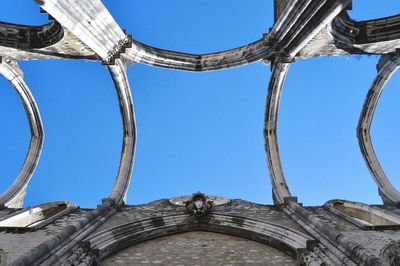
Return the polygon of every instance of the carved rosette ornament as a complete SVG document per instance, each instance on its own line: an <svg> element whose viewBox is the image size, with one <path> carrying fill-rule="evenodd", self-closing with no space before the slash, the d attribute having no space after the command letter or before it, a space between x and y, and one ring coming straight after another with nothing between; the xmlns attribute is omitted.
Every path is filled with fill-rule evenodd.
<svg viewBox="0 0 400 266"><path fill-rule="evenodd" d="M200 192L198 192L193 194L191 199L185 202L186 209L192 214L196 216L196 217L200 217L208 213L210 210L212 206L212 201L208 200L205 194Z"/></svg>

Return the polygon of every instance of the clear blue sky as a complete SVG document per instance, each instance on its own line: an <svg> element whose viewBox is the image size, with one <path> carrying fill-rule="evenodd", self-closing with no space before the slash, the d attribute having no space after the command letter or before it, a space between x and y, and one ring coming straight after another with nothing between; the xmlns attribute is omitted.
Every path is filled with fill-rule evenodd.
<svg viewBox="0 0 400 266"><path fill-rule="evenodd" d="M270 66L256 63L247 66L209 73L189 73L137 65L130 66L128 70L137 119L138 137L136 158L128 200L129 204L144 203L157 199L199 191L235 198L241 198L260 203L271 203L271 188L266 164L263 137L263 119L267 86L270 75ZM282 98L278 133L284 171L292 193L306 205L317 205L335 197L369 203L380 203L376 186L366 167L358 147L356 128L363 101L376 72L377 56L321 58L295 62L289 72ZM25 206L66 199L84 207L93 207L109 195L117 170L122 140L121 122L115 90L107 69L98 62L53 60L19 63L41 112L45 133L45 142L39 165L29 185ZM104 2L118 23L139 41L162 48L194 53L205 53L237 47L260 38L273 24L272 0L235 0L171 1L149 0L105 0ZM21 167L29 141L29 127L23 108L11 86L2 78L0 82L0 188L3 192L11 183ZM372 128L373 142L384 169L396 187L400 188L400 158L399 123L400 77L397 73L391 80L382 96ZM33 0L2 0L0 4L0 21L36 25L46 23L47 16L39 13L39 9ZM400 11L400 2L396 0L354 0L353 19L367 19L395 14Z"/></svg>

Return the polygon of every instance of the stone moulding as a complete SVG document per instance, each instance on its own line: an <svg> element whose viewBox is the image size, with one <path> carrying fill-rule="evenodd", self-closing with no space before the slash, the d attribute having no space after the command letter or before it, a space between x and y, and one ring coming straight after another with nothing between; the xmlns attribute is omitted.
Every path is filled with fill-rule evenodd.
<svg viewBox="0 0 400 266"><path fill-rule="evenodd" d="M54 45L63 39L64 35L64 31L61 25L58 22L54 21L45 25L39 26L30 26L22 25L0 22L0 46L10 47L23 50L32 49L39 49Z"/></svg>
<svg viewBox="0 0 400 266"><path fill-rule="evenodd" d="M238 236L254 240L272 246L289 254L294 258L300 257L303 252L308 249L311 250L316 243L314 239L298 231L281 226L252 219L216 213L212 213L203 218L193 219L187 214L180 214L176 215L155 217L141 221L124 224L98 233L85 240L85 246L90 247L91 254L97 254L99 262L108 256L126 247L158 237L191 231L208 231Z"/></svg>
<svg viewBox="0 0 400 266"><path fill-rule="evenodd" d="M4 76L13 86L17 93L24 107L29 124L31 137L27 155L19 173L8 189L0 195L0 204L9 207L18 208L22 207L23 201L25 194L26 188L35 170L39 160L42 149L44 137L43 127L39 111L35 101L31 93L22 76L22 72L16 63L12 61L7 62L7 60L0 57L0 74Z"/></svg>
<svg viewBox="0 0 400 266"><path fill-rule="evenodd" d="M290 64L277 61L273 65L268 91L266 103L264 123L264 132L265 148L267 156L267 160L274 197L274 202L277 204L284 204L285 198L292 197L291 193L289 191L287 183L285 179L281 163L279 152L277 136L277 126L279 109L280 99L284 81L288 71Z"/></svg>
<svg viewBox="0 0 400 266"><path fill-rule="evenodd" d="M387 53L394 52L395 50L400 44L399 40L400 36L400 15L393 16L369 20L363 21L356 21L350 18L347 11L342 11L342 13L333 20L330 26L330 31L334 39L337 46L352 53Z"/></svg>
<svg viewBox="0 0 400 266"><path fill-rule="evenodd" d="M110 198L114 199L116 205L120 205L126 201L126 197L130 182L131 174L134 161L136 142L136 125L131 92L126 72L125 66L120 59L116 59L115 62L117 64L108 66L114 82L118 97L123 127L123 141L121 154L117 177L111 192Z"/></svg>
<svg viewBox="0 0 400 266"><path fill-rule="evenodd" d="M357 135L361 151L365 161L378 187L378 191L384 203L385 204L398 206L400 203L400 193L392 184L384 172L376 155L372 144L370 130L377 104L386 84L394 73L396 72L400 65L400 57L399 52L383 56L382 56L378 66L378 73L369 90L367 95L361 112L357 129Z"/></svg>
<svg viewBox="0 0 400 266"><path fill-rule="evenodd" d="M345 0L329 1L325 0L317 1L297 1L293 0L288 2L282 13L269 34L269 40L277 48L278 52L285 54L289 57L295 57L302 48L333 20L347 5L351 3L351 0Z"/></svg>
<svg viewBox="0 0 400 266"><path fill-rule="evenodd" d="M191 54L166 50L150 46L134 40L132 46L123 56L126 59L131 62L141 63L153 66L179 70L200 72L226 69L251 63L268 58L275 52L265 43L264 37L252 43L233 49L220 52L205 54Z"/></svg>

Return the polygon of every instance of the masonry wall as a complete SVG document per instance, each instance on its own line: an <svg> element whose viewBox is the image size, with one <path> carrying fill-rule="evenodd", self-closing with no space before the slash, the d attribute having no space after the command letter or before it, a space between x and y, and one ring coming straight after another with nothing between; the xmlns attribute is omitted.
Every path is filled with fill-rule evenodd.
<svg viewBox="0 0 400 266"><path fill-rule="evenodd" d="M124 249L117 253L105 259L101 264L106 266L131 265L224 265L292 265L296 265L296 260L281 251L266 245L253 241L237 237L208 232L189 232L155 239Z"/></svg>
<svg viewBox="0 0 400 266"><path fill-rule="evenodd" d="M231 200L227 205L215 206L213 208L213 212L217 213L221 213L254 219L282 225L295 230L305 233L305 230L302 228L294 221L277 207L273 205L264 205L252 203L244 200L237 199L235 200ZM126 223L138 221L149 218L186 213L186 207L171 205L167 199L163 199L146 204L133 206L128 206L121 211L115 214L95 231L98 232Z"/></svg>
<svg viewBox="0 0 400 266"><path fill-rule="evenodd" d="M170 229L162 225L164 219L173 216L188 215L185 207L172 205L166 198L146 204L133 206L126 206L114 214L92 233L89 237L111 231L119 227L134 223L129 229L144 233L140 237L146 236L146 232L161 232L165 229L165 234L161 234L154 238L154 234L150 234L134 244L124 245L128 242L117 242L125 249L117 249L109 256L102 257L104 265L157 265L214 265L218 264L231 265L296 265L295 257L283 246L272 245L264 238L257 237L264 231L261 223L248 235L243 235L238 231L221 231L206 230L215 225L216 217L207 224L207 216L203 219L202 226L197 228L194 222L194 230L205 230L207 231L177 231L171 234ZM386 263L380 265L396 265L400 248L400 232L397 228L391 229L365 230L322 207L303 207L316 219L320 219L324 224L331 225L345 236L372 254ZM80 218L87 214L89 210L78 209L35 231L28 229L14 229L0 228L0 265L6 265L35 247L54 236L67 226L73 224ZM241 220L250 219L285 227L311 237L300 225L302 221L296 221L276 206L257 204L242 200L232 200L227 204L213 207L209 216L219 215L228 215L237 221ZM319 243L319 252L307 245L308 250L299 261L306 265L312 265L305 259L318 257L320 251L329 254L328 247ZM66 252L65 260L74 254L82 254L82 258L93 256L90 250L79 251L80 244ZM400 216L400 212L397 208L391 207L374 206L392 215ZM12 209L0 210L0 217L9 214ZM219 222L232 223L230 219ZM316 236L315 246L320 239ZM142 222L150 219L150 223ZM262 243L254 241L262 239ZM156 227L159 222L161 227ZM127 231L123 231L124 237Z"/></svg>
<svg viewBox="0 0 400 266"><path fill-rule="evenodd" d="M371 230L363 230L359 227L351 223L328 211L322 207L305 207L310 211L319 218L325 222L334 226L338 230L354 241L361 244L365 248L373 254L378 257L382 256L381 254L385 247L400 240L400 231L398 230L383 229ZM394 215L398 210L391 210Z"/></svg>
<svg viewBox="0 0 400 266"><path fill-rule="evenodd" d="M14 229L0 228L0 265L6 265L38 245L47 240L61 231L64 227L73 223L81 217L88 211L80 209L78 209L58 219L54 222L38 230L34 231L27 229ZM0 217L6 214L11 212L11 210L4 210L0 212Z"/></svg>

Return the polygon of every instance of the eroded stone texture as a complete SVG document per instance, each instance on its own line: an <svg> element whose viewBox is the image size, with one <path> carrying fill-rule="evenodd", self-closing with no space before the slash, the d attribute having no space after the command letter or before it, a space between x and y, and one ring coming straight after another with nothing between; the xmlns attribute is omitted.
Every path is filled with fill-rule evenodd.
<svg viewBox="0 0 400 266"><path fill-rule="evenodd" d="M360 226L360 217L349 218L326 207L303 207L289 191L281 169L282 174L271 176L276 206L256 204L241 200L233 200L226 205L213 207L200 217L191 216L184 207L171 205L167 200L159 200L148 204L133 206L124 206L124 197L129 185L133 154L134 117L125 66L129 63L139 63L168 68L190 71L207 71L230 68L258 61L271 63L276 70L272 76L270 91L281 87L286 71L278 65L292 63L296 60L320 56L336 56L352 54L383 54L382 59L387 58L386 52L398 61L400 41L400 15L358 23L351 19L345 11L346 7L351 4L350 0L319 1L315 0L293 1L285 0L275 1L275 24L257 41L235 49L209 54L188 54L160 49L143 44L133 38L131 47L119 45L127 36L100 0L81 1L47 0L35 1L56 20L48 26L35 27L0 23L0 35L4 39L0 46L0 56L6 60L59 59L91 59L108 64L119 96L125 135L120 171L112 193L94 210L77 210L49 221L46 226L34 230L27 228L0 228L0 264L25 265L93 265L105 258L104 265L247 265L399 265L400 257L400 200L393 199L384 206L368 206L368 208L378 208L398 222L390 228ZM271 147L266 141L267 156L273 166L280 164L277 143ZM19 209L2 208L0 212L0 219ZM266 125L277 122L277 109L271 117L266 116ZM275 93L270 102L279 105L279 94ZM394 71L389 67L389 71L377 76L377 81ZM265 126L264 131L274 133L276 127Z"/></svg>
<svg viewBox="0 0 400 266"><path fill-rule="evenodd" d="M62 230L65 226L70 225L76 221L88 212L85 210L78 209L58 219L54 222L37 231L32 231L21 229L6 229L0 228L0 250L3 250L4 254L7 254L8 263L14 260L26 252L55 235Z"/></svg>
<svg viewBox="0 0 400 266"><path fill-rule="evenodd" d="M385 246L389 244L400 240L400 232L397 230L362 230L361 228L330 212L321 207L307 207L307 210L311 211L315 215L322 220L328 224L332 225L350 239L359 243L373 254L379 257L381 252Z"/></svg>
<svg viewBox="0 0 400 266"><path fill-rule="evenodd" d="M126 248L104 260L101 264L107 266L116 265L288 265L296 265L296 260L283 252L269 246L264 245L257 242L237 237L207 232L189 232L155 239L147 242Z"/></svg>
<svg viewBox="0 0 400 266"><path fill-rule="evenodd" d="M273 205L265 205L252 203L244 200L236 199L224 205L218 206L214 206L211 211L213 213L220 213L253 219L281 225L304 233L305 231L295 222L289 218L286 214L279 210L279 208ZM167 199L163 199L142 205L128 206L121 211L115 214L95 231L98 232L126 223L138 221L154 217L155 217L187 213L186 208L181 206L171 205Z"/></svg>
<svg viewBox="0 0 400 266"><path fill-rule="evenodd" d="M282 13L284 9L289 1L290 0L274 0L274 17L275 21L277 20Z"/></svg>

